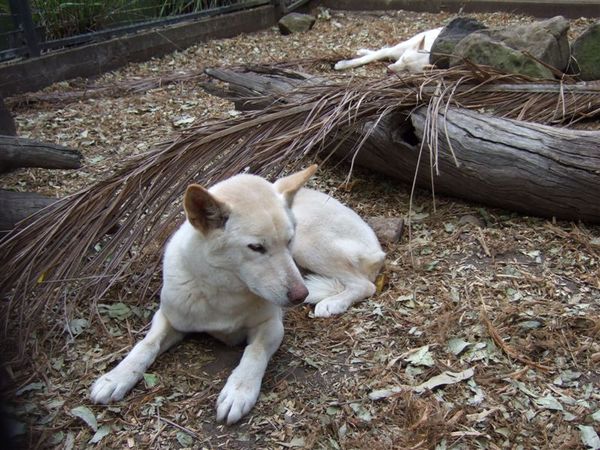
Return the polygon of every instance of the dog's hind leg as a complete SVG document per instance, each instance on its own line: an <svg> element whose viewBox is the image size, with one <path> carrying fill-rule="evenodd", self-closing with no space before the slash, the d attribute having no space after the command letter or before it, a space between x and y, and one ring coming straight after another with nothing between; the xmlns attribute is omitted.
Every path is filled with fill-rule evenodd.
<svg viewBox="0 0 600 450"><path fill-rule="evenodd" d="M389 58L397 59L401 56L404 50L402 47L395 46L390 48L383 48L379 50L366 52L362 52L362 50L368 50L366 49L360 49L363 56L349 60L343 60L336 63L334 67L335 70L343 70L357 67L379 60Z"/></svg>
<svg viewBox="0 0 600 450"><path fill-rule="evenodd" d="M358 276L343 280L332 280L326 279L320 281L323 285L325 280L331 285L337 285L342 287L342 290L336 293L330 292L333 294L321 299L317 298L310 299L316 304L314 312L314 317L328 317L342 313L355 303L360 301L374 294L376 290L375 285L367 279ZM311 286L311 282L306 282L310 292ZM315 279L322 278L326 278L317 276Z"/></svg>
<svg viewBox="0 0 600 450"><path fill-rule="evenodd" d="M148 367L153 363L156 357L181 340L184 334L175 330L160 309L154 315L150 329L144 339L137 343L125 359L109 372L98 379L91 388L90 397L93 402L106 404L115 401L121 400L143 376Z"/></svg>

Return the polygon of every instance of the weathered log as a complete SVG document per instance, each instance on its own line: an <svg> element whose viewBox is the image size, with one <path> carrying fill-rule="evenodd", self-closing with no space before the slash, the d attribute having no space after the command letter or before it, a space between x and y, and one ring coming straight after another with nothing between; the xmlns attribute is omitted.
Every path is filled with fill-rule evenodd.
<svg viewBox="0 0 600 450"><path fill-rule="evenodd" d="M22 167L36 167L52 169L75 169L81 167L82 156L80 152L66 147L54 144L37 142L29 139L0 135L0 173L5 172Z"/></svg>
<svg viewBox="0 0 600 450"><path fill-rule="evenodd" d="M436 192L531 215L600 223L600 132L551 127L528 122L506 119L462 109L450 109L446 117L439 116L438 154L434 161L434 185ZM355 159L356 164L393 177L407 183L413 183L424 131L426 110L421 108L412 112L408 121L405 111L399 111L383 119L365 142ZM266 97L270 103L281 94L283 83L278 78L278 90L269 90L268 74L253 74L247 77L245 73L238 73L236 78L224 71L208 73L230 83L226 96L244 95L244 109L264 107ZM417 186L431 188L431 173L429 149L425 146L417 176ZM338 150L339 156L346 156L360 137L342 144ZM450 142L459 163L457 167L446 142ZM266 78L257 83L256 76Z"/></svg>
<svg viewBox="0 0 600 450"><path fill-rule="evenodd" d="M0 134L12 136L16 136L17 132L16 129L16 125L12 116L10 112L6 106L2 97L0 95Z"/></svg>
<svg viewBox="0 0 600 450"><path fill-rule="evenodd" d="M304 73L283 69L274 68L267 73L263 73L251 71L236 71L228 69L206 69L205 73L211 77L227 83L227 90L209 83L205 83L201 86L210 93L232 100L239 111L263 109L280 99L295 88L300 86L319 82L324 80Z"/></svg>
<svg viewBox="0 0 600 450"><path fill-rule="evenodd" d="M16 224L39 210L48 206L57 201L57 199L44 196L39 194L28 192L16 192L4 190L0 190L0 237L12 229Z"/></svg>
<svg viewBox="0 0 600 450"><path fill-rule="evenodd" d="M444 130L440 134L437 161L438 176L434 176L435 188L438 192L493 206L539 216L579 220L600 223L600 132L558 128L526 122L504 119L467 110L450 109L445 117L439 117L447 131L447 141ZM406 181L412 180L412 176L407 176L404 166L394 162L400 159L407 160L409 165L415 168L417 155L395 154L390 147L383 154L383 162L379 161L373 166L379 171ZM426 109L421 107L410 115L418 139L422 139L425 125ZM431 186L430 158L428 152L418 175L418 184L423 187ZM451 154L448 140L459 163L457 167ZM366 154L362 160L365 165L373 165L366 161Z"/></svg>

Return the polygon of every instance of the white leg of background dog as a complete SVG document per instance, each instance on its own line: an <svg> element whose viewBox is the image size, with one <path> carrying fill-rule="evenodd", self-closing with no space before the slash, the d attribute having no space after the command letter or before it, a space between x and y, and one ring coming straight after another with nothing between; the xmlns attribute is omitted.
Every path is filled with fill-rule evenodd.
<svg viewBox="0 0 600 450"><path fill-rule="evenodd" d="M229 377L217 400L217 421L225 421L229 424L235 423L253 407L258 398L263 377L269 360L281 344L284 333L283 325L280 319L271 319L250 330L248 337L248 343L239 364Z"/></svg>
<svg viewBox="0 0 600 450"><path fill-rule="evenodd" d="M360 52L363 55L355 59L339 61L335 64L334 69L337 70L345 70L345 69L358 67L374 61L385 59L398 59L405 50L401 43L401 45L389 48L385 48L375 51L371 51L367 49L361 49Z"/></svg>
<svg viewBox="0 0 600 450"><path fill-rule="evenodd" d="M359 56L363 56L371 54L375 52L376 51L368 49L362 48L358 50L357 49L356 55Z"/></svg>
<svg viewBox="0 0 600 450"><path fill-rule="evenodd" d="M92 386L90 397L94 403L107 403L120 400L140 381L144 373L159 355L181 340L184 334L175 330L159 309L154 315L150 329L147 334L115 368L98 379Z"/></svg>

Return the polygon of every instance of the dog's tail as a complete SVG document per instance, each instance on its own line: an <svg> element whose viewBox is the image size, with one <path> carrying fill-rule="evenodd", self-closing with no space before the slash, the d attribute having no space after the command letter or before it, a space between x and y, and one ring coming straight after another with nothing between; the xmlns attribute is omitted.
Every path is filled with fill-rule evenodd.
<svg viewBox="0 0 600 450"><path fill-rule="evenodd" d="M315 304L326 298L336 295L344 291L345 287L339 280L314 274L311 274L305 277L305 282L307 289L308 287L309 294L305 301L307 303Z"/></svg>

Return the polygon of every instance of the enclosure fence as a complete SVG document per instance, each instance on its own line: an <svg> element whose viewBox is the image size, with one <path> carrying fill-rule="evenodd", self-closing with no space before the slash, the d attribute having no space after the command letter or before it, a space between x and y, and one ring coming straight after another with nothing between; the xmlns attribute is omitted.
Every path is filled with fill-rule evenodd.
<svg viewBox="0 0 600 450"><path fill-rule="evenodd" d="M36 57L46 52L94 42L158 27L269 5L275 5L284 14L308 2L308 0L109 0L105 1L91 0L0 0L0 62L18 58Z"/></svg>

